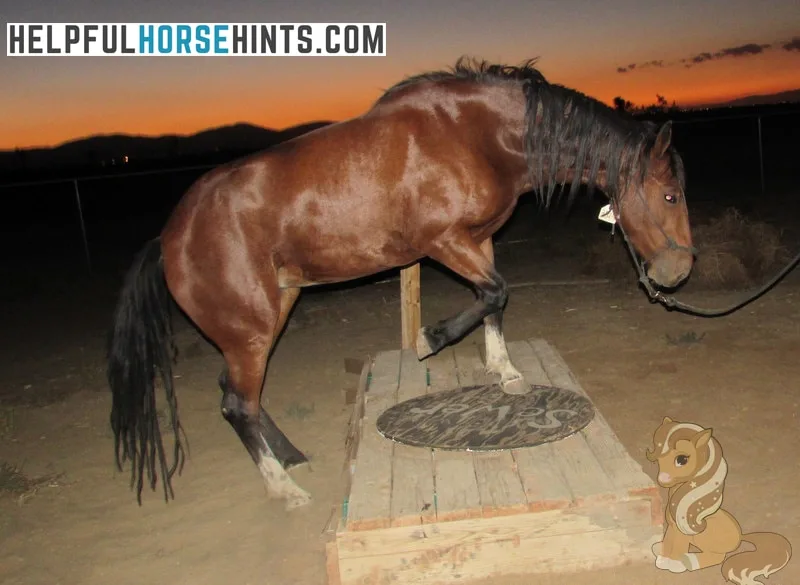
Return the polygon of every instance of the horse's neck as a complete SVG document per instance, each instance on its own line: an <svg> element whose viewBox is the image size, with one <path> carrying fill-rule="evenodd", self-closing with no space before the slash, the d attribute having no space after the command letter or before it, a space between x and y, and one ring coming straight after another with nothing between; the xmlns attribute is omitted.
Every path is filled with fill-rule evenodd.
<svg viewBox="0 0 800 585"><path fill-rule="evenodd" d="M577 180L580 184L590 186L589 184L593 182L593 186L605 192L607 188L607 175L605 163L602 161L593 180L590 176L590 168L586 167L579 172L572 165L568 168L561 168L557 174L556 179L556 183L565 183L569 184L573 183ZM573 155L568 159L574 161L575 157Z"/></svg>

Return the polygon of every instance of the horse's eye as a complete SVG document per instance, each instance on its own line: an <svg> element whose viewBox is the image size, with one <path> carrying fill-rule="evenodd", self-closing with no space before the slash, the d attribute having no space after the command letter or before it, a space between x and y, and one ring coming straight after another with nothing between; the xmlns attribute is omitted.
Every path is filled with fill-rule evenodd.
<svg viewBox="0 0 800 585"><path fill-rule="evenodd" d="M681 454L683 455L678 455L675 460L675 464L680 467L684 466L688 463L689 459L690 458L686 455Z"/></svg>
<svg viewBox="0 0 800 585"><path fill-rule="evenodd" d="M664 194L664 198L668 203L673 204L677 203L678 199L679 198L675 195L671 193Z"/></svg>

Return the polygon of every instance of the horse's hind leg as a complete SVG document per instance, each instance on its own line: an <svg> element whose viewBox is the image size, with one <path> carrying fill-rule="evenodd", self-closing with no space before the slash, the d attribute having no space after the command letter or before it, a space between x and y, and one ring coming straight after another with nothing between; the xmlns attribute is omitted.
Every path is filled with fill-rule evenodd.
<svg viewBox="0 0 800 585"><path fill-rule="evenodd" d="M417 351L419 360L436 353L446 346L459 339L482 321L487 319L487 368L498 368L501 375L501 387L508 393L526 393L529 388L522 377L510 363L501 330L501 315L508 298L507 283L496 271L492 260L482 251L480 246L467 234L460 234L443 241L434 242L426 255L448 267L475 285L478 297L475 303L466 309L434 325L421 327L417 340Z"/></svg>
<svg viewBox="0 0 800 585"><path fill-rule="evenodd" d="M270 496L286 499L286 508L292 509L310 502L310 496L292 480L276 456L270 442L276 440L274 423L272 428L264 425L262 418L259 398L269 349L272 340L261 339L247 339L241 346L229 347L223 351L227 365L227 374L224 378L223 395L221 409L224 417L234 429L261 473Z"/></svg>
<svg viewBox="0 0 800 585"><path fill-rule="evenodd" d="M261 425L265 430L268 442L276 457L286 470L308 462L307 457L295 447L278 427L261 405L259 419ZM286 323L288 316L300 293L300 288L281 289L279 316L274 331L272 346L274 349L275 343ZM220 383L222 388L222 379ZM223 375L227 374L226 370Z"/></svg>
<svg viewBox="0 0 800 585"><path fill-rule="evenodd" d="M507 394L525 394L531 389L520 372L516 368L511 361L508 352L502 329L503 311L501 310L484 317L484 327L486 351L486 369L487 373L499 375L502 388ZM479 247L494 267L494 257L491 238L487 238Z"/></svg>
<svg viewBox="0 0 800 585"><path fill-rule="evenodd" d="M285 469L289 469L307 462L307 458L301 451L296 448L280 429L262 406L260 406L259 423L262 428L267 442L275 456ZM221 374L219 378L219 385L224 394L230 392L234 392L234 388L229 381L229 372L227 366Z"/></svg>
<svg viewBox="0 0 800 585"><path fill-rule="evenodd" d="M217 322L207 325L207 329L217 341L225 359L226 367L219 379L223 395L221 409L223 416L234 429L263 476L267 491L271 496L285 499L288 510L310 502L310 495L299 487L286 472L285 468L306 461L305 456L293 446L261 406L260 399L269 354L298 294L298 289L280 290L264 282L267 303L254 314L249 306L243 306L238 314L247 315L234 323Z"/></svg>

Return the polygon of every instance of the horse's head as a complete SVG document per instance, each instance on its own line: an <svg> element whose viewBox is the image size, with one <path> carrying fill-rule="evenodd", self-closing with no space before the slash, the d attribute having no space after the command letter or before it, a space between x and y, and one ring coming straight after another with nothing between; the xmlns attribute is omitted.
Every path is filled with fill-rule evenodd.
<svg viewBox="0 0 800 585"><path fill-rule="evenodd" d="M683 534L692 535L702 532L706 527L706 518L715 513L722 506L724 485L728 468L720 445L712 435L712 429L707 429L693 423L679 422L666 417L653 434L653 447L645 452L649 461L658 464L659 471L657 479L659 485L670 490L667 511Z"/></svg>
<svg viewBox="0 0 800 585"><path fill-rule="evenodd" d="M658 464L659 472L657 479L659 484L665 488L670 488L676 485L684 483L694 478L709 460L709 451L708 444L712 437L712 429L701 429L697 425L677 423L666 417L664 421L654 435L654 449L647 449L646 456L649 461Z"/></svg>
<svg viewBox="0 0 800 585"><path fill-rule="evenodd" d="M640 171L631 173L621 186L615 206L615 213L630 243L643 261L647 277L660 287L672 288L681 284L690 274L694 261L694 252L684 191L683 169L680 158L671 146L671 123L667 122L659 129L650 148L645 150L639 165Z"/></svg>

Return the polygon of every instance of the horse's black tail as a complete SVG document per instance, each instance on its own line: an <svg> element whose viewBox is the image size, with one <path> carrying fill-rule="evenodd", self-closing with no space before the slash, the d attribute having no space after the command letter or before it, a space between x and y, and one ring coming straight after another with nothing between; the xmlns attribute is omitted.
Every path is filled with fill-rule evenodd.
<svg viewBox="0 0 800 585"><path fill-rule="evenodd" d="M157 479L157 463L160 471L166 500L174 496L171 484L172 475L183 468L184 453L180 438L181 429L178 417L171 365L178 353L172 339L170 311L171 298L164 276L160 240L156 238L147 243L135 260L126 276L116 308L108 345L108 380L112 394L111 425L114 434L116 463L120 471L125 460L131 460L131 488L136 484L139 506L146 470L151 488L155 490ZM160 431L156 407L155 382L157 374L161 377L170 411L170 420L175 440L173 465L168 468Z"/></svg>

